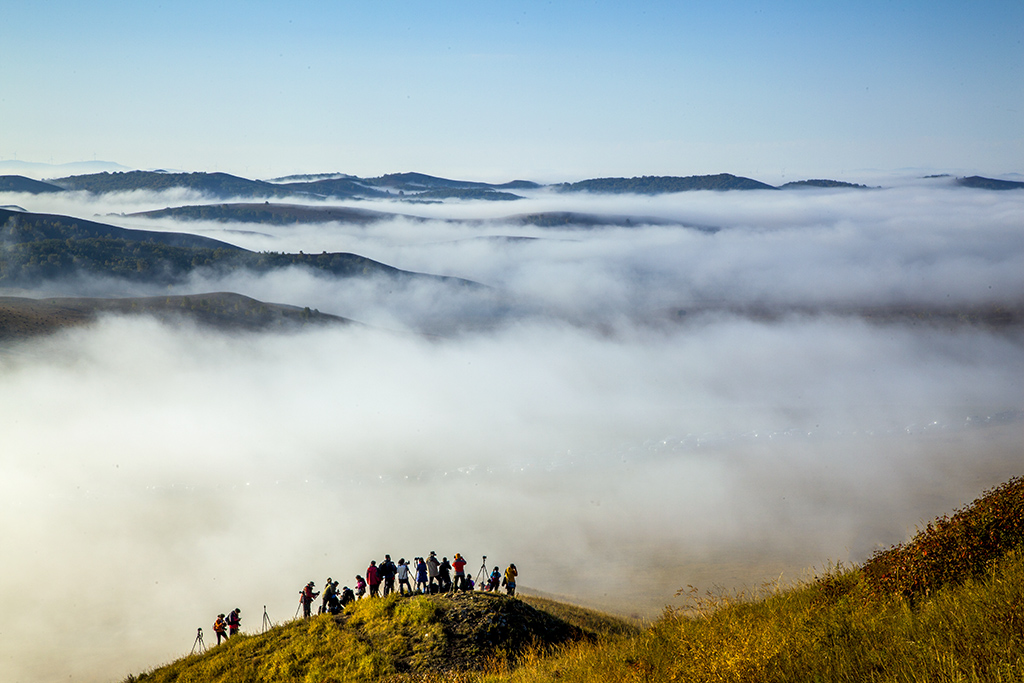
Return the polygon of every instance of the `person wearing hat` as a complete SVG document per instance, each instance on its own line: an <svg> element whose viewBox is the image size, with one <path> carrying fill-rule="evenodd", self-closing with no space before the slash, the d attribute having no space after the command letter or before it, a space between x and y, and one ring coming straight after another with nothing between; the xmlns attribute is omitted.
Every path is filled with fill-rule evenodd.
<svg viewBox="0 0 1024 683"><path fill-rule="evenodd" d="M320 593L313 590L315 585L313 581L310 581L300 593L300 598L303 609L303 617L307 618L311 617L311 605L313 601Z"/></svg>
<svg viewBox="0 0 1024 683"><path fill-rule="evenodd" d="M230 612L226 620L229 628L228 636L234 636L238 634L240 626L240 608L236 608Z"/></svg>
<svg viewBox="0 0 1024 683"><path fill-rule="evenodd" d="M429 581L428 592L433 592L434 589L438 581L439 568L440 564L434 551L431 551L426 562Z"/></svg>

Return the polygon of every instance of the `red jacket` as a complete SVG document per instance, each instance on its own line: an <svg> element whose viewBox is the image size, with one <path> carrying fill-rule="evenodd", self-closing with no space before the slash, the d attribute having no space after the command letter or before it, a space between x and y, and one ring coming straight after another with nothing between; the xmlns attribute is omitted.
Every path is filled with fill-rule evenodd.
<svg viewBox="0 0 1024 683"><path fill-rule="evenodd" d="M467 563L465 559L461 557L453 561L453 567L457 575L464 573L464 568Z"/></svg>
<svg viewBox="0 0 1024 683"><path fill-rule="evenodd" d="M373 585L379 585L380 579L378 576L378 570L376 566L372 565L367 568L367 574L366 578L368 584Z"/></svg>

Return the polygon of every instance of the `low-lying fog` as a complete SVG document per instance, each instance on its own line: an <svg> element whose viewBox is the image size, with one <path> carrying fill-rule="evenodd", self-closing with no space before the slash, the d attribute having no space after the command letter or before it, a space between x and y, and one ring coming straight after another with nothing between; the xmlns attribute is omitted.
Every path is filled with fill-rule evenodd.
<svg viewBox="0 0 1024 683"><path fill-rule="evenodd" d="M1022 472L1024 346L1020 331L868 324L855 318L790 316L766 323L723 314L680 318L675 311L711 304L996 304L1024 299L1024 193L966 190L937 183L868 191L690 193L656 198L563 196L542 193L521 202L432 206L360 202L358 206L437 218L488 218L553 209L654 217L721 229L713 233L678 227L554 230L501 224L391 221L365 228L337 225L279 227L106 218L119 226L198 232L261 251L350 251L408 270L463 277L489 286L486 290L329 280L301 272L217 279L201 276L174 293L229 290L269 301L309 306L371 324L282 335L230 336L140 319L109 319L89 328L0 350L0 496L4 565L0 578L0 679L21 681L117 679L188 653L199 626L211 642L214 616L240 606L244 631L259 631L264 607L275 623L294 617L302 585L332 576L349 586L371 559L463 552L474 569L517 563L522 587L621 612L653 616L685 586L747 588L777 577L793 581L831 560L862 561L880 546L904 540L921 523ZM193 201L136 195L89 204L75 198L0 195L0 203L85 217ZM118 284L82 281L77 292L129 294ZM39 294L71 294L67 283ZM496 236L537 237L531 240L478 239Z"/></svg>

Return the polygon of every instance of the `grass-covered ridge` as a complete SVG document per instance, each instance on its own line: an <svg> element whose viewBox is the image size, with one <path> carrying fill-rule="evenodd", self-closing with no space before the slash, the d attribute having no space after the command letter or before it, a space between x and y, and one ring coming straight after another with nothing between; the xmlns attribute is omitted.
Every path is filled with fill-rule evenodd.
<svg viewBox="0 0 1024 683"><path fill-rule="evenodd" d="M357 601L338 616L322 615L306 620L296 620L258 635L239 635L198 655L191 655L151 672L129 677L129 681L196 683L286 681L372 681L405 678L414 680L426 675L458 675L514 662L521 653L548 649L567 642L583 641L594 642L612 633L631 633L638 630L626 622L581 608L531 599L542 608L533 607L525 600L475 592L450 595L405 597L397 595Z"/></svg>
<svg viewBox="0 0 1024 683"><path fill-rule="evenodd" d="M260 636L242 636L201 656L189 657L138 678L147 681L236 681L240 683L279 681L477 681L481 683L553 681L724 681L765 683L835 681L1022 681L1024 670L1024 478L1017 477L989 491L972 504L926 526L909 542L875 555L862 567L838 567L793 587L769 585L749 595L712 595L691 591L687 609L669 610L654 624L643 630L597 613L554 602L528 599L538 610L520 600L484 595L363 600L352 606L337 623L331 616L289 624Z"/></svg>

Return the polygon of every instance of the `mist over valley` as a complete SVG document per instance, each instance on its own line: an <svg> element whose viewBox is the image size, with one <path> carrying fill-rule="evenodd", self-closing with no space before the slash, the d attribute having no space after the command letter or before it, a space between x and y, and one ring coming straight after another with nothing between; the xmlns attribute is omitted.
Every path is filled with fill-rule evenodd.
<svg viewBox="0 0 1024 683"><path fill-rule="evenodd" d="M781 575L796 578L827 561L862 561L879 547L906 539L918 524L1021 472L1024 425L1024 238L1024 193L965 185L951 178L806 184L799 189L574 192L529 181L475 185L418 174L397 174L359 197L281 191L285 179L231 195L191 186L92 188L66 180L57 192L18 182L0 191L0 217L0 408L5 416L0 480L6 565L0 591L0 676L10 680L110 680L186 653L196 628L227 607L242 607L243 629L256 630L264 605L275 622L292 617L298 587L331 574L349 584L373 557L463 552L471 563L518 564L522 588L628 614L653 617L686 585L748 587ZM514 201L464 194L418 196L440 190L513 193ZM364 180L330 173L295 180L307 184Z"/></svg>

